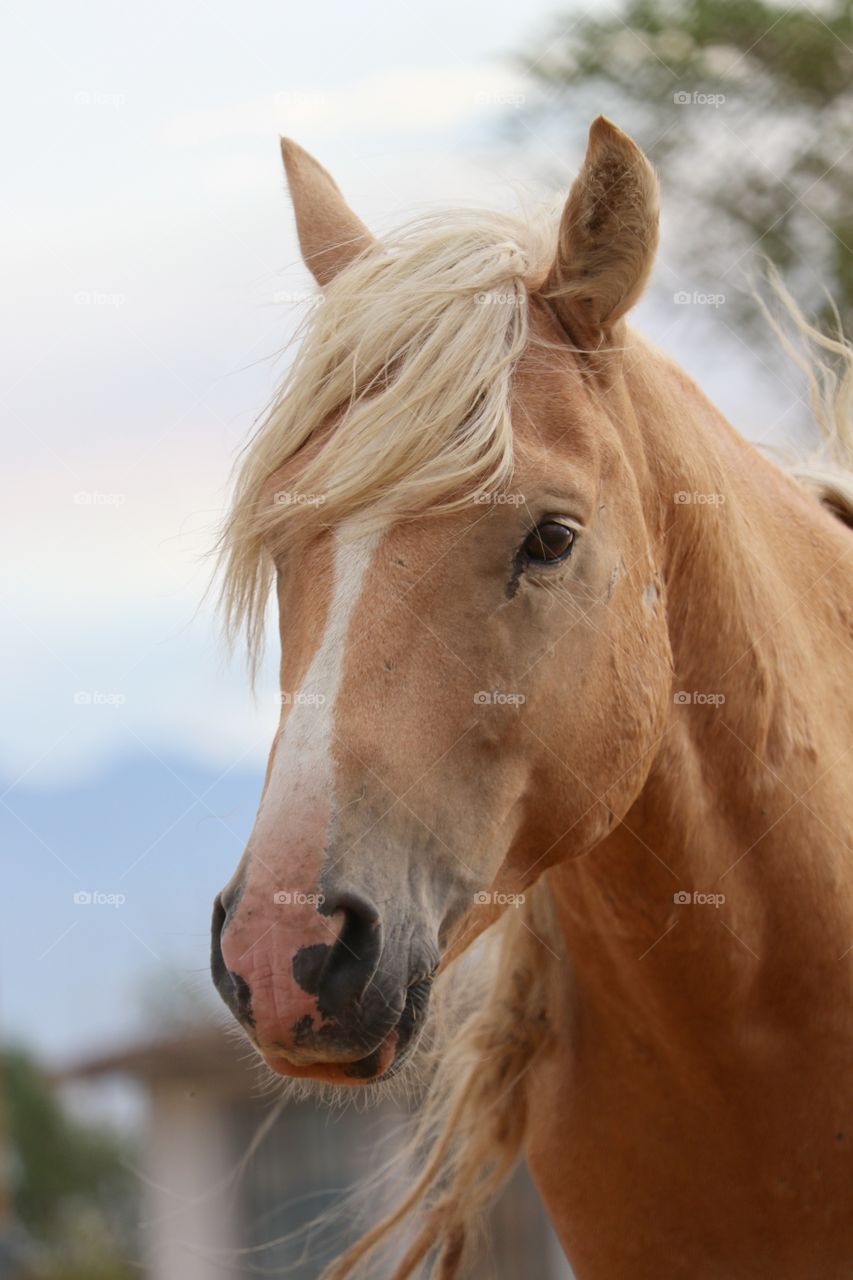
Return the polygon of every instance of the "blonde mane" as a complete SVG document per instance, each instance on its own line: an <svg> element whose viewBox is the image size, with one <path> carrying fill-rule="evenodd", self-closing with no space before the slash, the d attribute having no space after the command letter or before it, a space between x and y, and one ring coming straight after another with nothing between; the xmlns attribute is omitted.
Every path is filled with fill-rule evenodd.
<svg viewBox="0 0 853 1280"><path fill-rule="evenodd" d="M829 509L847 524L853 524L853 364L853 348L843 333L840 318L835 310L835 335L826 334L817 328L805 317L772 264L766 264L766 274L773 295L781 310L782 318L778 318L759 294L758 302L765 319L777 337L784 352L799 369L805 380L811 414L819 433L819 442L806 458L786 458L787 469Z"/></svg>
<svg viewBox="0 0 853 1280"><path fill-rule="evenodd" d="M512 371L528 342L528 289L544 276L556 236L554 225L533 225L499 213L460 212L426 217L410 224L359 259L329 284L297 335L300 346L283 385L245 455L221 544L224 573L222 600L229 635L245 626L254 660L261 647L265 607L276 557L316 525L333 526L358 510L377 522L426 510L444 510L468 501L479 489L499 489L509 481L514 458L509 406ZM283 469L304 450L304 459L286 482Z"/></svg>
<svg viewBox="0 0 853 1280"><path fill-rule="evenodd" d="M528 293L545 278L557 235L554 222L530 223L494 212L432 215L409 225L361 257L330 283L296 336L300 345L285 382L245 454L220 548L224 572L222 599L229 634L245 626L252 660L257 661L276 558L319 526L334 526L357 511L378 522L429 510L447 510L509 483L514 462L510 396L512 371L529 341ZM432 1255L436 1280L457 1276L469 1254L473 1224L492 1199L522 1150L526 1121L525 1074L549 1040L547 989L553 967L546 951L561 952L560 936L552 924L546 875L517 910L509 910L490 929L475 966L465 976L467 1007L427 1052L429 1085L406 1151L416 1170L397 1207L324 1273L325 1280L377 1274L393 1280L412 1278ZM827 447L825 459L794 472L841 514L853 512L853 485L845 471L850 459L853 358L845 340L826 338L806 322L780 285L776 291L806 346L838 361L839 373L823 359L808 360L771 320L791 356L808 377L813 407ZM441 1018L441 989L451 998L458 960L437 979L438 1014ZM403 1235L405 1255L382 1267L380 1250Z"/></svg>

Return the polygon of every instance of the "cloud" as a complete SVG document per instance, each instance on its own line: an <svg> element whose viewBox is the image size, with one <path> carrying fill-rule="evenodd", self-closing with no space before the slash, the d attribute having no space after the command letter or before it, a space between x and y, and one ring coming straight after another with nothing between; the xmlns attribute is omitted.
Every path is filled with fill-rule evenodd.
<svg viewBox="0 0 853 1280"><path fill-rule="evenodd" d="M398 134L415 135L451 128L506 113L523 104L525 80L519 73L499 66L477 65L465 67L388 71L333 87L295 86L258 99L226 107L176 115L163 126L161 139L176 146L196 146L228 138L264 137L273 132L285 134L340 137L343 133L360 136Z"/></svg>

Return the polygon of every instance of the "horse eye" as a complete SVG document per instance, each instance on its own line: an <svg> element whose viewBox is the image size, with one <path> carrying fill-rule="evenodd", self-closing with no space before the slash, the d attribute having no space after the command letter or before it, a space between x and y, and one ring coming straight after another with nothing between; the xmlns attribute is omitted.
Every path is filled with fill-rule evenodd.
<svg viewBox="0 0 853 1280"><path fill-rule="evenodd" d="M531 561L542 563L554 562L565 558L571 551L575 538L575 530L556 521L546 521L539 525L527 537L522 548L524 555Z"/></svg>

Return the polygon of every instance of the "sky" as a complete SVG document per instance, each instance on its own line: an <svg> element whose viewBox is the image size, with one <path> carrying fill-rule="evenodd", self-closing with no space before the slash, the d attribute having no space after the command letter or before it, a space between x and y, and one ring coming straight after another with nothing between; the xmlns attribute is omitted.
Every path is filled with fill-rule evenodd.
<svg viewBox="0 0 853 1280"><path fill-rule="evenodd" d="M60 4L35 1L8 19L0 79L7 130L0 252L3 273L1 402L4 441L3 496L7 552L2 564L4 712L0 722L1 831L12 886L2 907L0 1029L60 1061L151 1025L139 987L172 979L191 993L206 989L207 922L212 895L230 875L248 833L276 715L272 653L253 702L242 665L224 655L209 594L210 556L237 452L275 389L310 281L301 264L278 155L278 134L291 134L329 167L362 219L378 231L428 208L479 204L502 208L554 196L555 176L568 183L581 157L588 119L607 102L580 109L561 140L521 125L522 144L508 136L532 89L517 51L534 46L558 8L550 0L345 4L247 3ZM708 282L674 276L666 262L636 320L687 367L736 424L754 438L774 437L796 410L796 396L704 307L671 307L674 289L701 290ZM580 12L562 6L564 28Z"/></svg>

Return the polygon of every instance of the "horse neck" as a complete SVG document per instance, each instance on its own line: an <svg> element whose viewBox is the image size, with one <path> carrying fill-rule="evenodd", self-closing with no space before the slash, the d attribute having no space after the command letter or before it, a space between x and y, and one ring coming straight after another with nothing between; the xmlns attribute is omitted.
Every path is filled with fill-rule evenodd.
<svg viewBox="0 0 853 1280"><path fill-rule="evenodd" d="M850 654L850 565L853 546L847 529L790 477L739 435L678 365L642 343L643 358L627 363L626 379L642 453L645 507L665 585L667 620L677 691L722 696L726 701L698 703L723 709L717 718L786 783L800 774L803 754L813 755L829 735L833 718L807 712L822 705L829 684L834 703L834 685ZM683 726L705 747L715 716L685 717L674 703L670 723Z"/></svg>
<svg viewBox="0 0 853 1280"><path fill-rule="evenodd" d="M626 366L624 416L635 436L626 447L633 456L661 569L674 673L673 693L684 692L689 701L673 701L642 792L613 833L586 858L562 864L549 873L566 942L579 971L611 1001L618 990L635 1001L639 985L656 987L661 1018L677 1007L686 972L695 966L699 988L715 998L739 987L745 964L772 969L771 983L791 981L791 992L803 992L802 957L834 962L853 942L853 903L844 870L851 854L843 840L851 815L843 755L849 744L849 716L840 705L850 686L849 587L843 561L853 547L847 530L736 433L681 370L643 345L640 358ZM676 904L677 892L724 895L725 906ZM714 930L707 946L697 945L697 930Z"/></svg>

